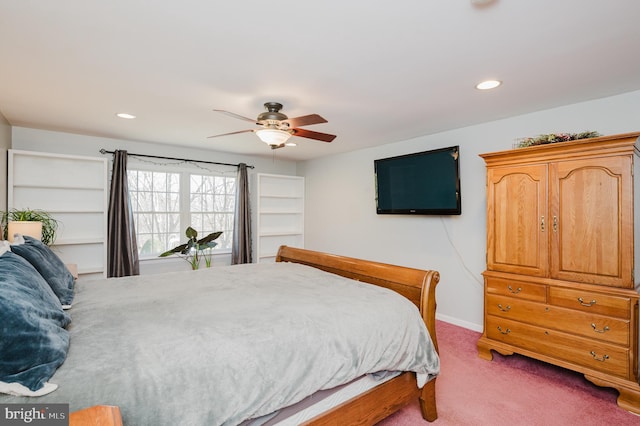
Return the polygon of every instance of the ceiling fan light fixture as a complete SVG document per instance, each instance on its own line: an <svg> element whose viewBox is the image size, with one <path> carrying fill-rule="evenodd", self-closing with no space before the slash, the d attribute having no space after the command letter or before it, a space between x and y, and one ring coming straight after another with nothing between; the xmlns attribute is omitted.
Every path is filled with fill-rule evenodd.
<svg viewBox="0 0 640 426"><path fill-rule="evenodd" d="M266 128L254 131L261 140L269 145L280 145L286 143L291 136L291 134L287 132L282 130Z"/></svg>
<svg viewBox="0 0 640 426"><path fill-rule="evenodd" d="M317 114L310 114L293 118L289 118L281 112L282 104L275 102L268 102L264 104L267 111L260 114L256 120L224 110L214 109L213 111L219 112L244 121L252 122L262 128L256 129L249 129L209 136L211 138L250 132L254 133L272 149L277 149L286 146L296 146L296 142L288 142L291 136L295 136L324 142L332 142L337 136L329 134L303 129L299 127L317 124L327 123L327 120Z"/></svg>

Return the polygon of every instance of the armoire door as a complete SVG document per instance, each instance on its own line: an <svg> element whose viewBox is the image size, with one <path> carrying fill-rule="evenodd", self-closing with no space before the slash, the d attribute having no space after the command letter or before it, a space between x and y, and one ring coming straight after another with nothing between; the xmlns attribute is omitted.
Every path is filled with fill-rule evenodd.
<svg viewBox="0 0 640 426"><path fill-rule="evenodd" d="M508 272L543 277L548 276L548 234L549 226L547 214L547 164L488 168L487 173L487 266L489 270Z"/></svg>
<svg viewBox="0 0 640 426"><path fill-rule="evenodd" d="M551 269L550 274L552 278L619 287L633 288L632 270L633 266L633 210L632 159L630 155L558 162L550 165L551 231Z"/></svg>

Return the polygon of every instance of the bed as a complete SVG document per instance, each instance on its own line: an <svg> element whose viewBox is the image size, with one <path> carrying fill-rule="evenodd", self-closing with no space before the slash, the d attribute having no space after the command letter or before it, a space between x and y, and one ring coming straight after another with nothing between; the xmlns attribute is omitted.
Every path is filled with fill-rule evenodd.
<svg viewBox="0 0 640 426"><path fill-rule="evenodd" d="M308 425L373 424L419 398L423 416L428 422L437 419L435 384L439 369L435 323L435 288L439 280L439 272L408 268L283 246L278 252L276 263L207 268L195 271L81 282L76 285L74 301L67 313L71 321L63 327L69 332L68 355L46 383L58 386L54 391L35 397L0 395L0 403L69 403L72 411L100 404L120 407L124 425L165 424L237 424L266 418L318 390L332 388L361 376L396 370L396 376L303 422ZM348 323L357 327L355 335L344 327ZM291 376L295 385L279 383ZM364 346L355 346L355 339L367 342ZM284 322L284 332L274 326ZM286 346L287 341L295 341L295 346ZM241 305L230 303L240 298Z"/></svg>

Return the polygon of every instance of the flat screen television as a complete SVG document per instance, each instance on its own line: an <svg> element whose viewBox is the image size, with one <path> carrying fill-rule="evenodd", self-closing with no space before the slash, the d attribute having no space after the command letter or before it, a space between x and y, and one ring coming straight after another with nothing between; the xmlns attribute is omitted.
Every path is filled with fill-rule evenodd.
<svg viewBox="0 0 640 426"><path fill-rule="evenodd" d="M459 145L445 148L374 160L376 191L376 208L377 214L438 215L461 215L461 201L459 167Z"/></svg>

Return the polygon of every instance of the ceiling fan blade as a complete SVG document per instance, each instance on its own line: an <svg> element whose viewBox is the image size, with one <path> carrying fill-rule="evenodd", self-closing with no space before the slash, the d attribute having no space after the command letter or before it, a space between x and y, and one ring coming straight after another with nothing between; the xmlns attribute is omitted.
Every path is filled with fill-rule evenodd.
<svg viewBox="0 0 640 426"><path fill-rule="evenodd" d="M291 118L282 121L289 124L291 128L295 127L304 126L323 123L327 123L327 120L317 114L312 114L303 116Z"/></svg>
<svg viewBox="0 0 640 426"><path fill-rule="evenodd" d="M336 137L336 135L327 134L308 130L304 129L295 128L292 135L307 138L317 140L325 142L332 142Z"/></svg>
<svg viewBox="0 0 640 426"><path fill-rule="evenodd" d="M208 138L214 138L224 136L232 135L237 134L250 132L254 132L254 130L252 129L247 129L249 130L244 130L238 131L222 134L208 136Z"/></svg>
<svg viewBox="0 0 640 426"><path fill-rule="evenodd" d="M253 119L236 114L225 110L213 109L214 112L217 112L225 114L232 117L257 124L255 119Z"/></svg>

